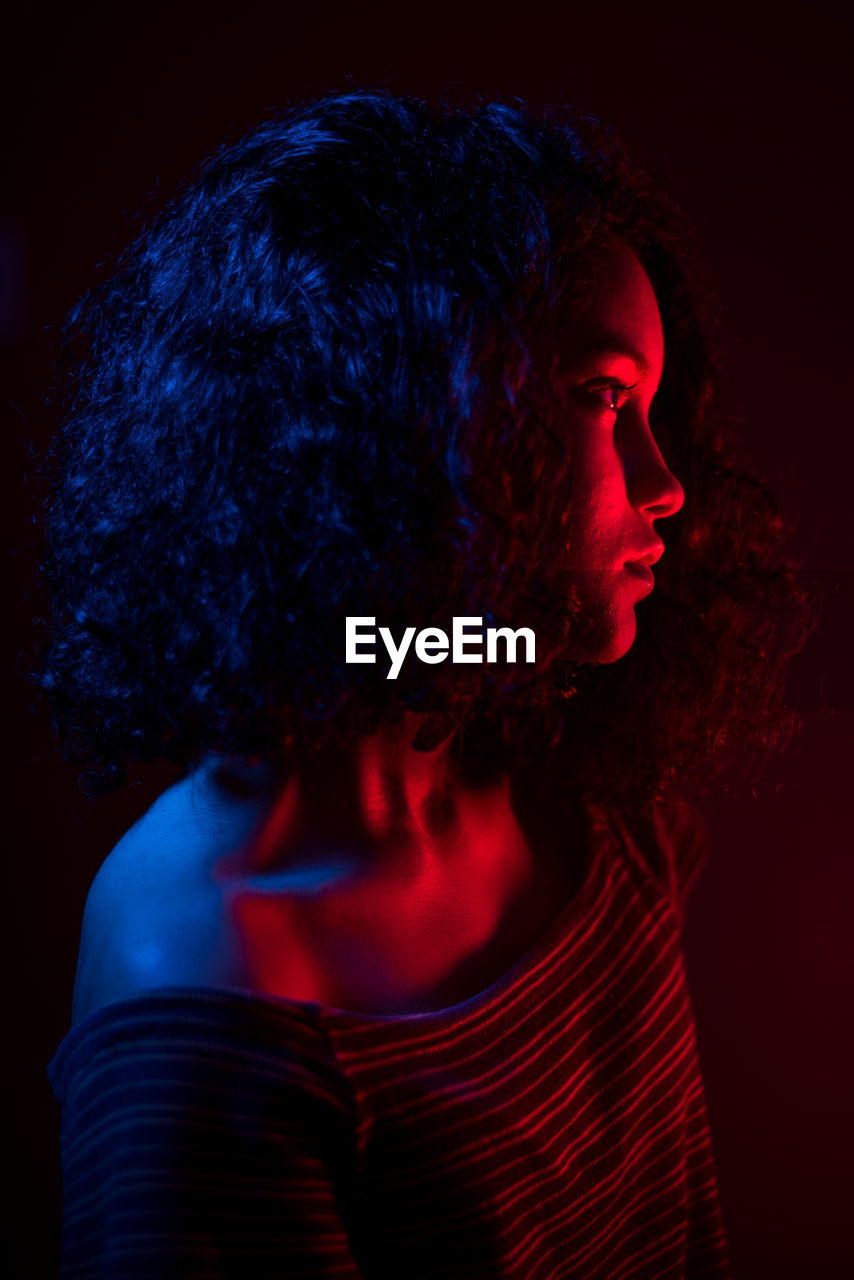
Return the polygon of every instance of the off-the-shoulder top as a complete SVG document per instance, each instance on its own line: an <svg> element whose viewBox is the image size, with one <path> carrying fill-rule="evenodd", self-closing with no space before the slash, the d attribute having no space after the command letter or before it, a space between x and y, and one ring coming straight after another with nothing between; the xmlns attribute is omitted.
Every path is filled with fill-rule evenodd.
<svg viewBox="0 0 854 1280"><path fill-rule="evenodd" d="M695 829L682 809L658 822L650 842L638 841L602 811L597 818L583 883L537 946L489 989L448 1009L400 1016L372 1016L228 988L161 988L103 1006L72 1027L48 1069L62 1111L63 1275L69 1280L112 1277L398 1277L402 1280L533 1280L726 1277L728 1268L705 1102L679 938L682 894L700 853Z"/></svg>

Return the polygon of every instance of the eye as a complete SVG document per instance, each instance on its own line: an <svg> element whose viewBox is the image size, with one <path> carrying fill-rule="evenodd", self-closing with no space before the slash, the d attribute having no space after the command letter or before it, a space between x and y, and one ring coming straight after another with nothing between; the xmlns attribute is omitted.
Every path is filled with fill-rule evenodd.
<svg viewBox="0 0 854 1280"><path fill-rule="evenodd" d="M637 384L626 384L614 379L598 379L585 383L581 388L585 395L594 401L597 407L603 407L607 410L616 413L620 410L629 398L629 394Z"/></svg>

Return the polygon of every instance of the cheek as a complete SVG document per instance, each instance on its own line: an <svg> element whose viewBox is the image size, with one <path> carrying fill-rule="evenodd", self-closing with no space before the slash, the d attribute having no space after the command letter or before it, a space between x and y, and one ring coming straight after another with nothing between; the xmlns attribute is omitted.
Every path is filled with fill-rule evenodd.
<svg viewBox="0 0 854 1280"><path fill-rule="evenodd" d="M614 548L619 542L625 517L626 503L625 485L621 469L612 464L612 459L588 452L587 456L583 456L573 463L572 484L572 498L569 523L570 533L570 562L575 568L583 570L612 561Z"/></svg>
<svg viewBox="0 0 854 1280"><path fill-rule="evenodd" d="M610 441L609 448L587 448L574 455L572 501L569 522L569 563L579 610L573 626L577 657L596 664L612 663L622 657L634 642L636 631L634 608L636 595L627 590L620 574L625 525L628 503L622 467Z"/></svg>

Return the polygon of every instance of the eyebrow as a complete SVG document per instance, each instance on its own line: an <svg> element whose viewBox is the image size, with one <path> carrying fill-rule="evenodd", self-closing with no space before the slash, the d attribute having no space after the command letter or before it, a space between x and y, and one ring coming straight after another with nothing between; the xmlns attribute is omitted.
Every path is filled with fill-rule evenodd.
<svg viewBox="0 0 854 1280"><path fill-rule="evenodd" d="M633 361L640 372L646 374L650 373L650 363L646 356L637 348L622 339L615 337L608 337L582 349L573 358L570 364L575 365L596 357L611 356L616 355L627 358Z"/></svg>

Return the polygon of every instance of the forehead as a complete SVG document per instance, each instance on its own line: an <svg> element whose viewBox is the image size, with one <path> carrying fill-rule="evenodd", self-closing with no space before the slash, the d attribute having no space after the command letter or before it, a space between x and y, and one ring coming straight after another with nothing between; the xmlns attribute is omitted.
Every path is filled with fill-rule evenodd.
<svg viewBox="0 0 854 1280"><path fill-rule="evenodd" d="M617 241L594 250L585 260L567 300L557 334L560 360L581 358L586 353L608 348L637 352L652 372L660 374L664 358L664 339L658 303L650 280L636 256L628 247Z"/></svg>

